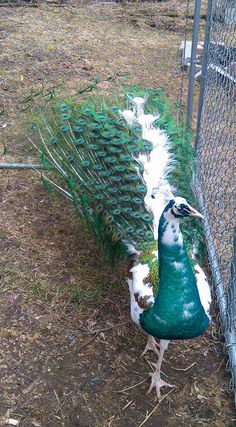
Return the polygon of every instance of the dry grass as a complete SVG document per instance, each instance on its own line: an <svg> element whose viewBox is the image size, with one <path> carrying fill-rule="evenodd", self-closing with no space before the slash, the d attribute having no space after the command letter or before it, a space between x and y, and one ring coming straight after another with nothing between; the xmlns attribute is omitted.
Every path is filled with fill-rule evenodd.
<svg viewBox="0 0 236 427"><path fill-rule="evenodd" d="M215 427L234 426L234 415L228 391L228 378L225 373L222 345L215 323L203 338L180 343L173 343L167 355L164 371L178 387L153 411L156 404L154 395L146 397L149 366L138 358L146 338L129 322L129 297L121 266L115 270L102 259L90 235L78 221L71 206L64 200L52 200L39 183L38 176L28 172L1 172L1 209L0 228L1 250L1 298L0 333L1 339L0 360L2 395L0 406L1 426L9 417L20 421L20 426L81 427L138 426L148 417L145 426L181 427L200 425ZM38 7L1 8L0 26L2 42L1 65L1 101L6 113L0 118L8 127L0 130L7 149L6 161L31 160L35 153L29 148L25 134L25 116L21 113L19 101L33 90L42 86L46 89L65 80L68 92L91 81L98 73L103 79L114 73L131 73L130 82L140 82L144 85L162 84L175 101L179 99L180 74L178 50L184 31L184 1L168 1L153 5L148 3L125 6L114 4L74 4L61 8L42 4ZM187 91L184 83L184 97Z"/></svg>

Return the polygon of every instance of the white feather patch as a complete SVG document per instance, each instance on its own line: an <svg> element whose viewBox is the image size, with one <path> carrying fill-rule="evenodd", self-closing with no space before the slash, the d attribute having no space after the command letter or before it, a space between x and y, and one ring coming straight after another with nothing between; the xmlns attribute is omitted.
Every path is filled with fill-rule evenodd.
<svg viewBox="0 0 236 427"><path fill-rule="evenodd" d="M147 304L154 303L154 298L152 286L151 287L148 283L144 283L144 279L148 276L150 272L149 268L147 264L141 264L141 263L134 266L130 271L132 274L133 278L127 280L129 287L131 305L130 303L131 317L134 322L139 325L139 318L140 314L145 310L139 306L138 301L136 301L135 294L139 296L140 299L145 298Z"/></svg>
<svg viewBox="0 0 236 427"><path fill-rule="evenodd" d="M211 295L211 291L205 274L199 265L198 264L194 266L195 274L197 285L199 295L201 303L204 309L206 314L211 321L210 310L211 302L212 300Z"/></svg>
<svg viewBox="0 0 236 427"><path fill-rule="evenodd" d="M154 122L159 116L158 111L155 115L143 113L146 99L140 97L134 97L133 99L129 98L132 105L132 110L125 110L120 114L124 117L128 124L133 125L136 123L140 124L142 131L142 138L152 143L153 148L150 154L139 154L138 161L143 165L143 178L147 188L147 192L144 201L148 211L152 212L153 216L154 238L158 239L158 227L160 218L164 208L170 197L173 193L173 189L168 182L167 179L168 174L171 170L172 165L174 161L173 156L171 153L170 145L167 134L159 128L154 126Z"/></svg>

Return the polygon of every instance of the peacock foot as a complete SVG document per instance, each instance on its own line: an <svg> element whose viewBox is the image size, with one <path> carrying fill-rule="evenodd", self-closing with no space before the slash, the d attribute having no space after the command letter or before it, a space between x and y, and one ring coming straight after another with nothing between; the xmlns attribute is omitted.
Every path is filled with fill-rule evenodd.
<svg viewBox="0 0 236 427"><path fill-rule="evenodd" d="M161 388L164 387L174 388L175 386L168 383L161 379L159 370L157 370L154 372L149 374L151 377L151 383L149 388L147 392L148 395L152 390L154 387L156 390L157 398L160 399L161 397ZM157 367L157 364L152 363L153 366Z"/></svg>
<svg viewBox="0 0 236 427"><path fill-rule="evenodd" d="M145 348L140 357L141 358L145 356L145 354L149 351L153 351L159 358L159 351L157 350L157 346L159 346L159 345L151 335L148 335L147 343Z"/></svg>

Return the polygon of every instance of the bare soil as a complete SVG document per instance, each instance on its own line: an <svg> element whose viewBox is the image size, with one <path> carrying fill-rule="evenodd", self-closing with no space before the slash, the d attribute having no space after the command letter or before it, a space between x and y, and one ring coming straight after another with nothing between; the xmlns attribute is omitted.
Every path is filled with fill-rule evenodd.
<svg viewBox="0 0 236 427"><path fill-rule="evenodd" d="M51 198L41 185L37 174L30 171L1 171L0 193L1 201L0 232L1 257L0 264L0 375L1 381L0 426L17 425L21 427L77 427L139 426L178 427L204 425L215 427L234 427L236 419L228 386L229 378L225 371L225 355L216 318L204 337L186 342L173 342L168 350L163 368L169 382L176 384L176 390L164 392L162 401L158 404L154 394L146 396L151 368L147 361L155 361L155 356L149 355L145 361L139 358L145 344L145 337L129 319L129 298L123 266L110 266L102 257L91 236L76 216L72 206L65 200ZM149 85L160 84L166 87L169 96L178 102L181 75L178 51L185 29L185 1L170 0L162 3L134 3L127 5L105 3L69 4L63 7L41 4L36 7L0 7L1 71L1 104L4 109L0 125L6 125L0 131L8 153L1 160L5 162L32 161L35 155L26 138L26 121L20 100L39 88L47 89L64 81L68 92L88 83L98 74L103 78L115 73L131 73L130 81ZM186 97L187 78L182 89ZM201 33L205 27L202 18Z"/></svg>

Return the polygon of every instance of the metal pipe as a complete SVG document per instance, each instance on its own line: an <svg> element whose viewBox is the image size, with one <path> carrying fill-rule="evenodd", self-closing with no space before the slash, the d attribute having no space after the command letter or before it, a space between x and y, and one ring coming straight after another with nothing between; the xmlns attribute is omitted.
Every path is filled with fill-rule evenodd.
<svg viewBox="0 0 236 427"><path fill-rule="evenodd" d="M231 284L232 294L229 300L229 311L231 314L231 321L227 332L226 339L226 343L227 343L226 347L229 354L229 368L231 371L232 379L231 383L232 389L235 393L236 387L236 330L236 311L235 304L236 282L236 227L234 231L233 246L233 256L231 268ZM234 397L235 403L234 401L236 407L236 392Z"/></svg>
<svg viewBox="0 0 236 427"><path fill-rule="evenodd" d="M0 163L0 169L15 170L31 169L35 169L39 170L42 169L43 171L44 167L40 164L36 164L20 163Z"/></svg>
<svg viewBox="0 0 236 427"><path fill-rule="evenodd" d="M212 9L212 0L208 0L206 22L204 41L204 51L202 68L201 72L200 85L199 99L198 104L198 111L197 124L196 133L195 146L195 150L197 150L198 144L201 125L202 112L204 96L205 89L205 85L208 63L209 46L210 40L211 27Z"/></svg>
<svg viewBox="0 0 236 427"><path fill-rule="evenodd" d="M194 18L193 29L192 37L191 58L190 67L189 86L188 91L187 114L187 127L190 128L191 126L192 119L193 99L195 80L195 68L197 52L198 38L200 22L201 0L195 0Z"/></svg>

